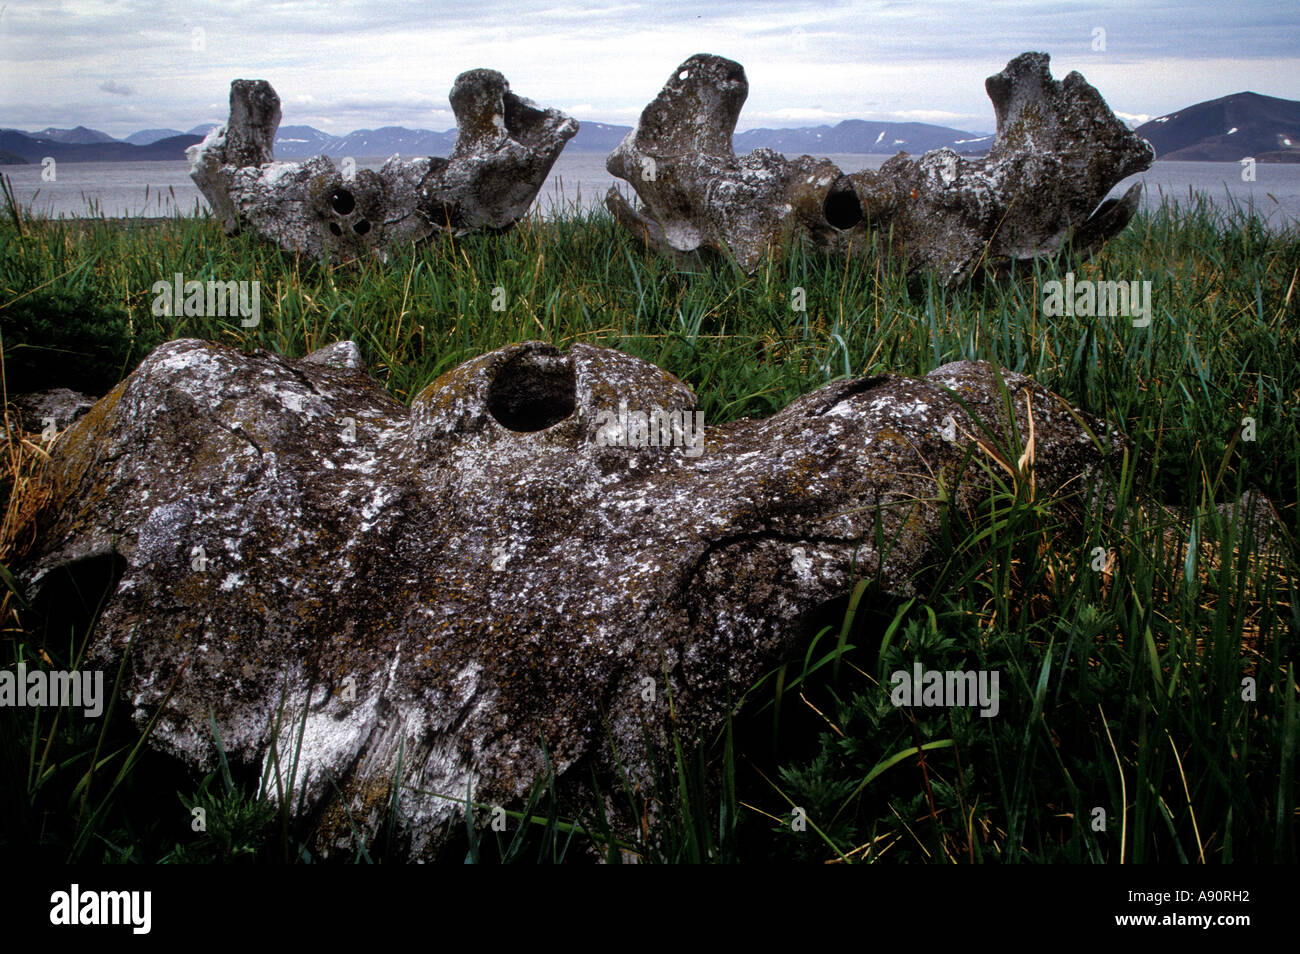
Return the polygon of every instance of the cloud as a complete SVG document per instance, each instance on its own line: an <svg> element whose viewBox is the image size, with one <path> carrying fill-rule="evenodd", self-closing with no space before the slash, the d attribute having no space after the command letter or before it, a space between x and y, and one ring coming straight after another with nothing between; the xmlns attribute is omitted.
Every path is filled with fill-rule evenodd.
<svg viewBox="0 0 1300 954"><path fill-rule="evenodd" d="M937 124L949 124L955 121L969 120L970 116L963 113L932 109L906 109L889 111L888 116L895 121L914 122Z"/></svg>
<svg viewBox="0 0 1300 954"><path fill-rule="evenodd" d="M826 110L820 107L787 107L765 111L754 111L745 116L751 121L758 118L772 121L809 123L835 123L845 119L858 118L843 112Z"/></svg>
<svg viewBox="0 0 1300 954"><path fill-rule="evenodd" d="M67 4L42 0L6 7L0 85L0 122L16 125L89 125L122 135L144 125L189 128L202 119L225 120L230 80L237 77L267 79L283 98L285 124L310 124L334 133L392 124L434 129L451 125L446 95L458 73L478 66L499 69L518 94L595 121L633 123L676 65L694 53L713 52L743 63L752 88L740 127L833 123L845 118L928 121L975 131L994 126L983 80L1022 51L1049 52L1057 79L1077 68L1116 110L1156 116L1244 89L1300 100L1300 15L1295 0L1255 0L1248 17L1217 0L1158 0L1142 5L1123 0L1006 0L997 4L960 0L915 4L876 0L553 0L529 8L518 0L443 5L430 17L426 0L374 0L361 5L309 0L258 5L254 21L244 0L79 0ZM1106 51L1092 49L1092 30L1106 29ZM119 74L129 62L132 85L100 78ZM202 50L192 48L196 28L207 38Z"/></svg>
<svg viewBox="0 0 1300 954"><path fill-rule="evenodd" d="M1154 117L1150 114L1142 113L1129 113L1113 110L1118 118L1131 128L1135 128L1149 121Z"/></svg>

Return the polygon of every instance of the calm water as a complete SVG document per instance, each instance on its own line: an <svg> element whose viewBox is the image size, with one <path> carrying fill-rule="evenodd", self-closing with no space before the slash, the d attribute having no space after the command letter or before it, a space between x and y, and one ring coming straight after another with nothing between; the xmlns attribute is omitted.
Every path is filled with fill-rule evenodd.
<svg viewBox="0 0 1300 954"><path fill-rule="evenodd" d="M180 160L171 162L59 163L55 182L41 182L42 167L37 164L0 167L11 180L16 198L39 214L54 216L150 216L192 213L207 206L188 175L188 163ZM1257 164L1255 182L1242 182L1240 166L1231 163L1157 162L1147 172L1123 181L1111 194L1118 194L1139 179L1146 184L1144 206L1160 203L1161 195L1185 201L1190 190L1205 191L1218 206L1225 207L1234 202L1245 208L1253 208L1275 225L1300 223L1300 164ZM600 203L614 179L606 171L604 154L561 154L538 198L537 207L544 214L576 204L586 208ZM888 157L873 155L832 155L831 159L846 173L880 166ZM377 170L385 158L359 159L358 166Z"/></svg>

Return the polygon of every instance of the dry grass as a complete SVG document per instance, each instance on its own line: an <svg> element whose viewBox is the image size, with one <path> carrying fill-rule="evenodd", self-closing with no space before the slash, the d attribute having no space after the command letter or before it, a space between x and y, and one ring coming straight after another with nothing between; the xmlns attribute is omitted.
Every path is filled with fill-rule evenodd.
<svg viewBox="0 0 1300 954"><path fill-rule="evenodd" d="M22 559L35 541L39 532L39 516L56 491L50 463L50 452L60 432L46 434L25 431L17 408L8 404L3 382L3 360L0 356L0 393L4 398L4 432L5 440L3 462L0 466L0 507L4 515L0 523L0 569L12 566ZM22 631L18 613L21 600L10 585L6 585L0 598L0 631Z"/></svg>

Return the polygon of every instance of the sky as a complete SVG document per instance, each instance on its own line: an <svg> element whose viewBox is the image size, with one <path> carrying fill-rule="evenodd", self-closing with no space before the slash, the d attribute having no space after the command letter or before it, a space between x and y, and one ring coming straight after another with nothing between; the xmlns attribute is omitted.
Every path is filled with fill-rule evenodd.
<svg viewBox="0 0 1300 954"><path fill-rule="evenodd" d="M672 0L521 3L429 0L247 2L243 0L0 0L0 126L30 130L83 124L117 136L156 127L186 130L200 123L226 120L231 79L268 79L282 98L283 124L310 125L332 134L388 125L444 130L455 126L446 95L458 73L484 66L502 71L515 93L582 119L632 125L678 64L696 52L715 53L741 62L751 89L737 129L833 124L847 118L935 123L984 134L995 126L982 81L1022 51L1046 51L1057 79L1079 70L1122 118L1143 122L1198 102L1245 90L1300 100L1300 0L1028 2L958 0L923 2L804 2L800 0Z"/></svg>

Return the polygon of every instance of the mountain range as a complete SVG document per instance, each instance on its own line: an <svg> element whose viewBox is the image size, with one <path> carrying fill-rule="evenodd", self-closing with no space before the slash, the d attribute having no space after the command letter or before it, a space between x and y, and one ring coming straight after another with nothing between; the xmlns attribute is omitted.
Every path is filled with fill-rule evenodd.
<svg viewBox="0 0 1300 954"><path fill-rule="evenodd" d="M1300 102L1243 92L1191 106L1143 124L1135 132L1152 142L1160 160L1234 161L1252 155L1259 161L1300 162ZM759 128L735 134L732 141L738 155L763 146L790 155L922 153L945 146L965 155L982 155L992 140L992 134L974 133L932 124L847 120L834 125L779 129ZM165 128L142 129L120 140L81 125L71 129L48 128L35 132L0 127L0 162L39 162L48 155L61 162L183 159L186 147L198 142L217 124L208 122L184 131ZM357 130L338 137L309 126L289 125L278 128L274 154L281 159L301 159L320 154L336 157L449 156L457 138L455 129L440 132L394 126ZM585 120L565 150L572 153L610 153L632 127Z"/></svg>
<svg viewBox="0 0 1300 954"><path fill-rule="evenodd" d="M1300 102L1261 95L1251 92L1242 92L1198 104L1153 120L1138 127L1135 132L1152 143L1160 160L1236 161L1251 156L1259 162L1300 162Z"/></svg>
<svg viewBox="0 0 1300 954"><path fill-rule="evenodd" d="M900 123L847 120L836 125L785 129L752 129L734 136L734 147L741 154L763 146L788 154L871 153L893 154L901 150L919 154L944 145L968 154L982 154L993 137L924 123ZM99 131L79 126L72 130L47 129L32 133L11 129L0 129L0 148L34 163L49 155L61 161L112 161L122 159L184 158L184 148L198 141L217 124L203 124L186 132L163 128L140 130L119 141ZM281 159L301 159L320 154L356 157L450 155L458 136L455 129L440 132L394 126L359 130L337 137L310 126L286 125L278 128L274 154ZM585 121L565 149L572 153L610 153L631 130L629 126Z"/></svg>
<svg viewBox="0 0 1300 954"><path fill-rule="evenodd" d="M89 137L107 135L94 130L77 127L71 130L44 130L39 133L26 133L16 129L0 128L0 162L41 163L45 157L51 157L60 162L85 162L170 160L183 159L186 147L201 141L201 136L181 134L159 139L144 145L138 145L108 137L102 139Z"/></svg>

